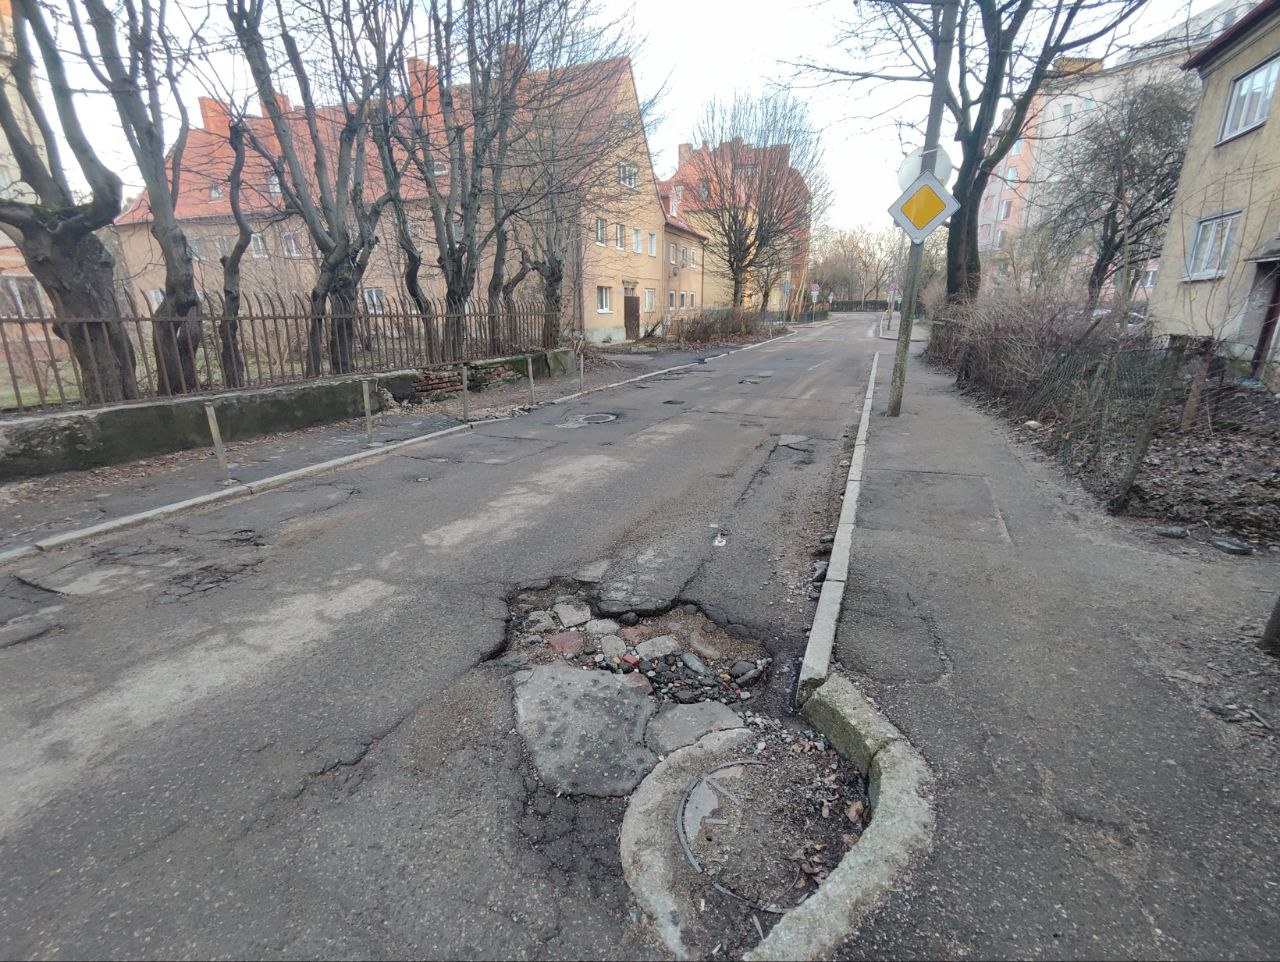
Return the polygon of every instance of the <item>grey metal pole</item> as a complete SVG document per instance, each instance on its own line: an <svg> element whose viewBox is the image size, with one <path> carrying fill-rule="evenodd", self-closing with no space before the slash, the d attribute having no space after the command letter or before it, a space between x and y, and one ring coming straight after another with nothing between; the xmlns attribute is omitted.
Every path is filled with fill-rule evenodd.
<svg viewBox="0 0 1280 962"><path fill-rule="evenodd" d="M934 46L935 76L931 97L921 167L923 171L934 172L943 112L945 105L958 11L958 0L943 0L939 37ZM912 243L909 255L887 413L892 418L900 415L916 298L923 253L923 243Z"/></svg>
<svg viewBox="0 0 1280 962"><path fill-rule="evenodd" d="M371 402L371 387L369 379L363 379L361 383L365 418L366 434L367 446L373 446L373 428Z"/></svg>
<svg viewBox="0 0 1280 962"><path fill-rule="evenodd" d="M213 403L205 402L204 406L218 463L224 476L224 482L229 484L232 480L229 471L229 467L224 445L221 436Z"/></svg>
<svg viewBox="0 0 1280 962"><path fill-rule="evenodd" d="M464 362L462 365L461 375L462 395L463 417L464 422L469 422L470 418L469 390L468 381L468 365Z"/></svg>
<svg viewBox="0 0 1280 962"><path fill-rule="evenodd" d="M534 387L533 355L526 355L529 401L530 406L533 406L535 402Z"/></svg>

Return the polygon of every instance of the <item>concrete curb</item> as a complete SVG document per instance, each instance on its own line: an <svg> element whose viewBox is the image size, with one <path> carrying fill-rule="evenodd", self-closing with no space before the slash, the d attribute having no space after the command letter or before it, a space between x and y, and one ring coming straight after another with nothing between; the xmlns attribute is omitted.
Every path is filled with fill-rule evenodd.
<svg viewBox="0 0 1280 962"><path fill-rule="evenodd" d="M880 322L877 328L878 338L897 342L898 337L897 332L885 333L883 322ZM919 343L927 340L927 335L916 336L917 327L913 326L912 336L910 340L913 343Z"/></svg>
<svg viewBox="0 0 1280 962"><path fill-rule="evenodd" d="M857 507L865 464L865 453L879 357L879 351L874 356L847 478L844 498L830 557L828 569L801 665L796 698L803 705L816 688L824 683L828 677L836 632L848 574Z"/></svg>
<svg viewBox="0 0 1280 962"><path fill-rule="evenodd" d="M860 839L810 898L785 914L762 942L743 956L747 960L809 960L828 956L857 926L891 888L914 854L926 850L932 838L934 820L929 798L933 779L924 759L905 738L848 680L836 675L821 685L803 706L805 718L828 737L837 751L867 771L872 805L872 820Z"/></svg>
<svg viewBox="0 0 1280 962"><path fill-rule="evenodd" d="M154 520L171 517L191 510L250 497L304 478L333 471L345 466L377 458L408 446L473 429L472 424L463 424L427 434L379 446L272 476L245 484L238 482L221 490L139 512L86 527L56 534L27 545L0 552L0 565L71 544L120 531Z"/></svg>

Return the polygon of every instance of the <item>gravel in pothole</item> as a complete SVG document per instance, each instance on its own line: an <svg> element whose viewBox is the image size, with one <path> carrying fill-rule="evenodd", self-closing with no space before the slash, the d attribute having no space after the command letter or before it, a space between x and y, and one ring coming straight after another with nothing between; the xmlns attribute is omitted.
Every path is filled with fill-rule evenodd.
<svg viewBox="0 0 1280 962"><path fill-rule="evenodd" d="M688 704L714 700L730 706L745 703L753 697L752 689L764 680L772 661L759 644L732 638L691 604L679 606L664 614L645 618L623 616L617 619L594 617L586 590L562 581L524 589L512 601L508 633L509 643L505 660L515 667L561 660L586 670L607 671L624 676L625 681L664 701Z"/></svg>

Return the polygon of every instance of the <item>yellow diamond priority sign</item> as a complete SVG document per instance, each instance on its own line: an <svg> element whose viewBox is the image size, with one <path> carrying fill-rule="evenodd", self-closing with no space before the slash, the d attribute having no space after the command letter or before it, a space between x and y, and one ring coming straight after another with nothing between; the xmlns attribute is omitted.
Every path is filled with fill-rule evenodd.
<svg viewBox="0 0 1280 962"><path fill-rule="evenodd" d="M959 204L937 177L930 172L922 172L889 209L889 213L915 243L920 243L959 208Z"/></svg>

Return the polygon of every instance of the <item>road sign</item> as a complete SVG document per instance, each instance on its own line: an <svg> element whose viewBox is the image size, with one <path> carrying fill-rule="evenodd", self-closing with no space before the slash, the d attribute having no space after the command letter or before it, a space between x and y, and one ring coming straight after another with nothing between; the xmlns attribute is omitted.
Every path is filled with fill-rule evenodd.
<svg viewBox="0 0 1280 962"><path fill-rule="evenodd" d="M918 177L922 171L923 148L917 148L905 157L898 171L898 180L901 189L906 190ZM936 151L934 173L944 184L949 180L953 167L952 161L944 149L940 147Z"/></svg>
<svg viewBox="0 0 1280 962"><path fill-rule="evenodd" d="M895 221L908 235L913 243L921 243L961 206L935 175L926 172L920 174L916 179L890 207L889 212Z"/></svg>
<svg viewBox="0 0 1280 962"><path fill-rule="evenodd" d="M810 290L811 294L815 296L819 295L820 289L820 285L817 283L813 283Z"/></svg>

